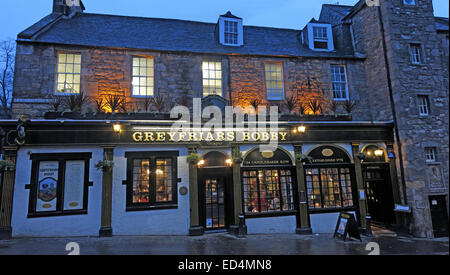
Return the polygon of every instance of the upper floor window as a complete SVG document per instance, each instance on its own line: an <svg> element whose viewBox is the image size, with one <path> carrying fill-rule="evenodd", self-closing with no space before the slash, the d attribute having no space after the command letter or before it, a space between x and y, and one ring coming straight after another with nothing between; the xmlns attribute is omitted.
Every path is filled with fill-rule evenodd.
<svg viewBox="0 0 450 275"><path fill-rule="evenodd" d="M282 63L268 62L265 65L266 84L267 96L267 100L284 100L284 91L283 76Z"/></svg>
<svg viewBox="0 0 450 275"><path fill-rule="evenodd" d="M436 162L436 148L434 147L426 147L425 150L426 162Z"/></svg>
<svg viewBox="0 0 450 275"><path fill-rule="evenodd" d="M235 21L225 20L225 34L224 32L225 38L225 43L228 44L238 44L238 22Z"/></svg>
<svg viewBox="0 0 450 275"><path fill-rule="evenodd" d="M229 46L239 46L243 45L243 21L241 18L234 16L231 12L227 12L227 14L221 15L219 19L219 40L221 44Z"/></svg>
<svg viewBox="0 0 450 275"><path fill-rule="evenodd" d="M205 97L211 95L215 95L222 96L222 73L221 62L208 61L204 61L202 66L203 76L203 96Z"/></svg>
<svg viewBox="0 0 450 275"><path fill-rule="evenodd" d="M404 5L415 5L415 0L403 0Z"/></svg>
<svg viewBox="0 0 450 275"><path fill-rule="evenodd" d="M57 53L57 73L56 82L57 80L56 89L56 93L61 94L75 94L80 93L81 73L81 54L69 53Z"/></svg>
<svg viewBox="0 0 450 275"><path fill-rule="evenodd" d="M309 48L313 50L324 51L330 51L334 50L333 38L332 33L332 28L330 24L314 23L308 23L308 38Z"/></svg>
<svg viewBox="0 0 450 275"><path fill-rule="evenodd" d="M29 216L37 217L41 216L58 215L87 214L89 178L89 161L91 157L92 153L72 153L70 154L36 154L31 156L32 162L32 177L31 184L27 187L30 189L29 212Z"/></svg>
<svg viewBox="0 0 450 275"><path fill-rule="evenodd" d="M410 44L410 52L411 60L412 64L421 64L422 62L422 48L420 44L418 44L412 43L414 44Z"/></svg>
<svg viewBox="0 0 450 275"><path fill-rule="evenodd" d="M132 75L132 96L141 97L146 97L154 95L154 59L151 57L133 57L132 64L133 62Z"/></svg>
<svg viewBox="0 0 450 275"><path fill-rule="evenodd" d="M347 80L346 69L345 65L331 65L332 83L333 94L334 100L345 100L349 99L348 92L348 87Z"/></svg>
<svg viewBox="0 0 450 275"><path fill-rule="evenodd" d="M139 210L152 209L164 207L177 207L177 160L178 152L126 152L127 164L127 210L131 210L135 209Z"/></svg>
<svg viewBox="0 0 450 275"><path fill-rule="evenodd" d="M419 95L418 98L418 102L419 114L422 116L428 116L430 111L430 106L429 97L426 95Z"/></svg>

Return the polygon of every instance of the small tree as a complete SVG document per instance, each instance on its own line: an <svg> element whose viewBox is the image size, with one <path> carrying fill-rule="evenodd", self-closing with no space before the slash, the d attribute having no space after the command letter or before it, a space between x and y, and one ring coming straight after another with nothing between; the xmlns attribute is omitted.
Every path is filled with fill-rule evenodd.
<svg viewBox="0 0 450 275"><path fill-rule="evenodd" d="M10 116L11 112L11 104L13 84L14 70L15 41L11 40L8 40L0 42L0 104L0 115Z"/></svg>
<svg viewBox="0 0 450 275"><path fill-rule="evenodd" d="M357 105L356 101L347 100L343 102L343 106L345 110L348 114L352 113L352 112L356 106Z"/></svg>
<svg viewBox="0 0 450 275"><path fill-rule="evenodd" d="M298 100L296 95L294 94L293 94L289 96L284 100L284 104L289 112L289 113L293 113L295 110L298 104Z"/></svg>

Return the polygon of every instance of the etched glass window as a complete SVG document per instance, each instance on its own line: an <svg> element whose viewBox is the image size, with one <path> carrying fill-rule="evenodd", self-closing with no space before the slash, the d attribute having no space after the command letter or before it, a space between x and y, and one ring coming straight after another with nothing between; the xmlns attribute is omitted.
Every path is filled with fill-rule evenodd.
<svg viewBox="0 0 450 275"><path fill-rule="evenodd" d="M81 54L67 53L58 53L57 60L56 93L63 94L75 94L80 93L81 73Z"/></svg>

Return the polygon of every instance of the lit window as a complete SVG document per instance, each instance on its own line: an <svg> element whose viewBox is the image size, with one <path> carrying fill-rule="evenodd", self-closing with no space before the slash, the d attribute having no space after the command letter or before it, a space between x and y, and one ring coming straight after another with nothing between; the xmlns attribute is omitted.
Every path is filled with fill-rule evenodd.
<svg viewBox="0 0 450 275"><path fill-rule="evenodd" d="M312 169L306 169L306 178L308 198L309 207L310 209L333 208L338 208L353 207L353 203L352 188L350 172L350 168L314 168Z"/></svg>
<svg viewBox="0 0 450 275"><path fill-rule="evenodd" d="M327 27L325 27L313 26L313 32L314 48L317 49L328 49L328 42Z"/></svg>
<svg viewBox="0 0 450 275"><path fill-rule="evenodd" d="M403 0L403 3L406 5L415 5L415 0Z"/></svg>
<svg viewBox="0 0 450 275"><path fill-rule="evenodd" d="M224 34L225 44L230 44L237 45L238 43L238 22L236 21L225 20L224 22L225 26L225 30Z"/></svg>
<svg viewBox="0 0 450 275"><path fill-rule="evenodd" d="M411 62L414 64L421 64L422 62L422 58L421 54L422 50L421 49L421 45L419 44L411 44L410 47Z"/></svg>
<svg viewBox="0 0 450 275"><path fill-rule="evenodd" d="M176 207L177 201L177 186L176 161L178 153L173 152L126 152L127 164L127 197L126 202L128 210L139 209L151 209L159 206L164 207L171 206Z"/></svg>
<svg viewBox="0 0 450 275"><path fill-rule="evenodd" d="M150 57L133 57L133 61L132 92L132 96L143 97L154 96L154 59Z"/></svg>
<svg viewBox="0 0 450 275"><path fill-rule="evenodd" d="M427 162L435 162L436 160L436 148L432 147L429 147L425 148L426 163Z"/></svg>
<svg viewBox="0 0 450 275"><path fill-rule="evenodd" d="M292 174L291 170L281 170L259 169L258 170L244 171L243 174L243 182L244 213L257 213L278 212L294 210L294 194Z"/></svg>
<svg viewBox="0 0 450 275"><path fill-rule="evenodd" d="M59 53L57 56L57 75L56 80L57 82L56 93L63 94L75 94L80 93L81 67L81 54L63 53Z"/></svg>
<svg viewBox="0 0 450 275"><path fill-rule="evenodd" d="M419 95L418 98L418 102L419 114L422 116L427 116L429 115L430 107L429 99L427 95Z"/></svg>
<svg viewBox="0 0 450 275"><path fill-rule="evenodd" d="M203 74L203 96L205 97L211 95L215 95L222 96L222 75L221 62L204 61L202 66Z"/></svg>
<svg viewBox="0 0 450 275"><path fill-rule="evenodd" d="M334 97L335 100L347 100L348 98L348 89L346 71L346 67L343 65L331 65L332 80L332 84Z"/></svg>
<svg viewBox="0 0 450 275"><path fill-rule="evenodd" d="M265 63L266 86L267 94L267 99L270 100L283 100L284 98L283 72L282 71L282 63L273 63L269 62L271 63Z"/></svg>

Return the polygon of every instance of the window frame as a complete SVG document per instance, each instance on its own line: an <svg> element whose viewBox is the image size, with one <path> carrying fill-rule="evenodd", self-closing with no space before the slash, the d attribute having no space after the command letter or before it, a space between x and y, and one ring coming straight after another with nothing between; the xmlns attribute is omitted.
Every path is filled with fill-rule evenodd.
<svg viewBox="0 0 450 275"><path fill-rule="evenodd" d="M431 112L431 107L430 96L425 94L420 94L418 95L417 96L417 104L418 112L420 117L426 117L430 116ZM422 109L425 109L425 107L427 112L422 112ZM425 102L423 101L424 99L425 101ZM422 104L425 103L425 105Z"/></svg>
<svg viewBox="0 0 450 275"><path fill-rule="evenodd" d="M424 148L425 154L425 159L426 163L436 163L437 161L437 148L435 147L428 147L428 146ZM432 159L429 159L428 156L431 155L432 157ZM427 154L430 152L431 152L431 154ZM431 151L428 151L429 150Z"/></svg>
<svg viewBox="0 0 450 275"><path fill-rule="evenodd" d="M409 44L409 49L410 63L413 65L423 65L424 63L424 54L423 47L421 43L414 43L414 42ZM418 49L419 51L419 56L418 54L419 59L419 63L414 60L417 53L416 54L415 49Z"/></svg>
<svg viewBox="0 0 450 275"><path fill-rule="evenodd" d="M155 58L154 56L140 55L132 55L131 58L131 71L130 69L131 76L131 80L130 87L131 85L130 92L130 96L133 98L153 98L155 95ZM135 95L134 92L133 78L135 77L134 72L134 59L136 58L141 58L152 59L153 61L153 67L152 65L153 71L152 80L153 94L151 95ZM144 77L148 78L148 76L137 75L138 78ZM138 68L141 68L140 64ZM149 86L144 86L147 87L151 87ZM139 85L139 87L143 87L141 86Z"/></svg>
<svg viewBox="0 0 450 275"><path fill-rule="evenodd" d="M266 93L266 97L268 101L280 101L285 100L285 85L284 66L284 62L280 61L265 61L264 64L264 82ZM267 85L268 81L269 82L275 82L279 80L271 80L269 81L267 78L268 73L267 75L266 65L269 65L267 64L272 64L279 65L281 68L281 76L282 78L280 82L282 83L281 96L279 97L269 97L269 88Z"/></svg>
<svg viewBox="0 0 450 275"><path fill-rule="evenodd" d="M72 51L58 50L55 57L56 61L55 71L54 88L54 92L53 94L57 96L66 96L77 95L81 93L82 89L82 82L83 54L80 52L76 51ZM62 54L66 54L79 55L80 57L80 74L79 72L80 77L80 81L79 86L80 84L79 92L70 93L66 92L58 92L58 87L59 71L58 66L59 68L59 55ZM68 73L73 75L77 75L79 74L72 73ZM64 72L65 76L68 72ZM63 63L66 64L68 63Z"/></svg>
<svg viewBox="0 0 450 275"><path fill-rule="evenodd" d="M244 215L247 218L273 217L280 216L290 216L294 215L298 213L298 192L297 187L296 172L295 167L287 166L275 166L273 167L249 167L241 168L241 181L242 203L242 207ZM293 209L276 211L252 212L247 212L246 210L245 199L244 178L252 178L250 177L244 177L244 173L253 171L256 172L257 186L257 191L258 207L260 211L261 202L260 198L261 194L260 187L261 186L260 181L257 175L259 171L263 171L264 175L267 170L278 170L278 182L281 187L281 183L280 179L281 175L280 170L290 171L292 180L291 185L292 191ZM280 200L280 208L282 209L282 196L281 194L282 190L280 187L280 196L278 197Z"/></svg>
<svg viewBox="0 0 450 275"><path fill-rule="evenodd" d="M308 38L309 48L314 51L334 51L334 43L332 26L331 24L319 23L309 23L307 26L308 34ZM315 48L313 43L317 40L314 39L314 27L322 27L327 29L327 49ZM323 40L318 40L316 41L322 42L326 42Z"/></svg>
<svg viewBox="0 0 450 275"><path fill-rule="evenodd" d="M244 44L243 31L243 26L242 19L232 18L221 16L219 19L219 41L222 45L229 46L238 47L243 45ZM225 29L226 27L226 21L231 22L235 22L237 25L237 42L236 44L232 43L226 43L225 39L226 35Z"/></svg>
<svg viewBox="0 0 450 275"><path fill-rule="evenodd" d="M203 60L202 62L202 96L203 98L206 97L210 95L217 95L221 97L223 97L223 85L224 87L223 78L224 73L223 69L223 65L221 60ZM205 78L205 74L204 76L205 71L203 68L203 67L205 63L220 63L220 69L221 75L220 82L221 80L220 94L213 94L205 95L205 87L203 84L204 81L207 80L220 80L218 79L212 79L208 77L209 78ZM210 71L208 67L208 72Z"/></svg>
<svg viewBox="0 0 450 275"><path fill-rule="evenodd" d="M356 178L354 169L353 165L349 164L308 164L304 166L304 173L306 189L305 188L306 198L306 204L308 208L308 212L313 213L322 213L342 211L356 211L359 206L359 198L357 193ZM343 206L342 186L339 182L340 195L341 199L341 207L335 207L323 208L324 196L320 171L320 169L326 169L328 168L332 168L338 169L338 175L341 175L340 170L342 168L348 168L349 170L352 200L353 204L352 206ZM306 175L308 169L319 169L319 180L321 196L321 208L310 208L310 194L307 185L307 173Z"/></svg>
<svg viewBox="0 0 450 275"><path fill-rule="evenodd" d="M145 152L126 152L125 157L127 160L127 176L123 183L126 187L126 211L144 211L168 209L178 209L178 161L179 151L147 151ZM156 199L151 200L147 203L133 203L133 176L134 160L138 159L150 160L150 165L155 164L151 169L156 168L156 160L163 159L172 159L172 201L168 202L156 202ZM150 177L149 182L150 190L156 190L156 180L154 180L152 184ZM149 195L156 198L156 194L154 193Z"/></svg>
<svg viewBox="0 0 450 275"><path fill-rule="evenodd" d="M27 217L32 218L75 215L84 215L88 214L89 187L93 186L93 182L89 182L90 170L90 162L92 158L92 153L42 153L37 154L33 154L29 157L32 162L31 177L30 184L26 185L24 188L30 190L29 197L28 213ZM57 197L57 203L55 211L40 212L36 211L37 195L37 189L39 185L39 164L44 161L58 161ZM76 160L85 161L84 173L83 194L83 208L75 210L64 210L64 199L65 181L66 165L67 161L73 161Z"/></svg>
<svg viewBox="0 0 450 275"><path fill-rule="evenodd" d="M331 90L333 94L333 100L336 101L345 101L349 100L350 96L349 93L349 83L348 78L347 65L345 64L332 64L330 65L331 79ZM336 98L335 95L334 84L336 83L343 84L344 82L337 82L333 80L333 68L334 66L343 67L344 69L345 83L345 89L346 97L344 98Z"/></svg>

